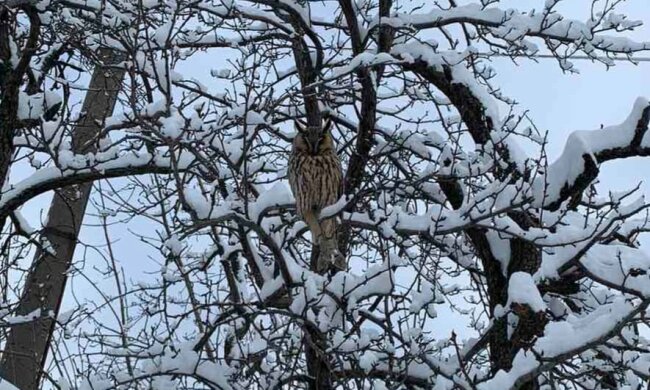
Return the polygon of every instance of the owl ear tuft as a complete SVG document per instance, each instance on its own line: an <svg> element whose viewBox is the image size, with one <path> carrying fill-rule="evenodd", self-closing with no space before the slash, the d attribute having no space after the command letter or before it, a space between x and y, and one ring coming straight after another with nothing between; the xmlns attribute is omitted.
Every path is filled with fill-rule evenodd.
<svg viewBox="0 0 650 390"><path fill-rule="evenodd" d="M325 121L323 128L323 134L326 134L331 132L332 126L332 120L329 118L328 117Z"/></svg>
<svg viewBox="0 0 650 390"><path fill-rule="evenodd" d="M305 134L306 132L306 128L300 121L296 120L294 120L294 126L296 131L301 134Z"/></svg>

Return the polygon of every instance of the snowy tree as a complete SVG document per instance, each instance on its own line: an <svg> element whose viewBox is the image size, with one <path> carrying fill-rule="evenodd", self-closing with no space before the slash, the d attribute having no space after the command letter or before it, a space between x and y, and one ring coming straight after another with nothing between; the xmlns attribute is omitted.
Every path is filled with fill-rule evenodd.
<svg viewBox="0 0 650 390"><path fill-rule="evenodd" d="M562 1L550 0L531 10L509 10L498 1L471 2L243 0L5 0L0 8L0 173L5 183L0 198L0 218L4 225L2 268L3 376L23 389L198 388L225 389L335 388L536 389L640 389L650 382L650 350L646 309L650 301L650 257L642 250L639 236L649 228L648 207L637 188L598 194L599 168L614 160L650 155L650 105L643 97L631 104L620 124L569 134L563 153L552 162L546 157L547 134L539 131L524 109L495 85L496 57L528 62L550 56L565 73L577 72L576 58L613 66L650 50L650 42L633 41L629 34L643 23L618 13L619 0L593 1L583 21L561 16ZM285 173L296 119L318 128L326 117L334 122L333 134L345 173L344 195L320 216L339 219L339 249L348 263L348 272L317 273L311 263L314 249L307 225L298 218ZM29 220L21 212L54 191L49 221ZM432 331L452 318L463 331L438 338ZM71 220L64 236L52 227ZM143 269L140 274L125 272L134 262ZM61 301L67 278L69 302Z"/></svg>

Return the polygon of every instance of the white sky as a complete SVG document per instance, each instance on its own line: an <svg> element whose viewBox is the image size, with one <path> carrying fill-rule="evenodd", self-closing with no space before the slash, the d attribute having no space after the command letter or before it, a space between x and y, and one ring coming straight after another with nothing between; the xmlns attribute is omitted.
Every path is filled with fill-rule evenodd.
<svg viewBox="0 0 650 390"><path fill-rule="evenodd" d="M504 94L520 102L520 109L528 109L531 117L539 129L549 131L549 155L552 159L560 154L570 131L597 129L602 125L618 124L627 116L635 99L639 96L650 97L650 62L643 62L636 66L623 62L608 71L601 65L579 60L573 62L582 73L578 75L564 74L554 60L544 59L536 64L524 59L516 66L507 59L498 59L493 65L498 74L494 82L494 86L500 86ZM640 181L650 179L650 160L635 159L622 162L609 163L602 168L601 180L603 189L621 190L633 187ZM123 229L111 228L118 238L127 239L116 247L116 253L127 274L142 276L142 271L157 272L157 267L141 253L135 252L127 245L129 233ZM639 19L648 24L634 34L638 40L650 40L650 0L630 0L620 8L633 19ZM564 4L565 16L582 20L588 15L591 0L566 0ZM502 1L501 8L515 7L523 10L541 6L542 1L519 0ZM36 217L42 210L43 202L36 201L24 208L25 216ZM89 242L100 242L99 229L85 229L82 240ZM436 334L448 336L455 323L451 318L436 330ZM74 283L83 291L77 290L77 294L85 295L87 282L75 279ZM642 187L644 193L650 195L650 183L645 182ZM69 292L63 310L72 303ZM463 334L462 329L456 329L456 333ZM650 247L650 240L645 240L646 245ZM77 253L77 259L83 254ZM207 70L201 69L202 75ZM87 291L90 296L95 294Z"/></svg>
<svg viewBox="0 0 650 390"><path fill-rule="evenodd" d="M495 85L501 86L503 93L519 101L521 108L528 109L531 117L539 129L549 131L549 158L557 157L561 152L568 135L571 131L597 129L602 124L606 126L622 122L628 115L636 98L640 96L650 98L650 62L641 62L636 66L622 61L608 70L602 65L583 60L573 60L574 64L580 71L579 75L564 74L553 59L540 59L539 64L521 60L518 66L514 65L507 59L498 59L494 64L497 74ZM605 165L600 178L604 185L613 189L622 189L634 185L640 180L644 180L650 171L650 161L635 160ZM632 19L641 20L646 24L629 35L638 40L650 41L650 0L629 0L620 7L620 12L625 13ZM588 15L590 0L568 0L564 2L565 16L582 20ZM503 7L514 6L524 10L542 1L518 0L502 1ZM643 186L645 193L650 194L650 185ZM644 56L650 58L650 52Z"/></svg>

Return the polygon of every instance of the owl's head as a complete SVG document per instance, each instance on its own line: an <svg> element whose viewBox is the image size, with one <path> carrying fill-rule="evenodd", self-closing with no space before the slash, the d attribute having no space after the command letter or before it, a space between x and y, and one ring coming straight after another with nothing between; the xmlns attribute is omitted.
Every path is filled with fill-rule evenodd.
<svg viewBox="0 0 650 390"><path fill-rule="evenodd" d="M324 124L322 131L319 129L312 129L305 126L298 121L294 121L294 125L297 133L293 141L293 145L295 152L316 155L334 150L333 140L331 134L331 130L332 124L331 120L327 119Z"/></svg>

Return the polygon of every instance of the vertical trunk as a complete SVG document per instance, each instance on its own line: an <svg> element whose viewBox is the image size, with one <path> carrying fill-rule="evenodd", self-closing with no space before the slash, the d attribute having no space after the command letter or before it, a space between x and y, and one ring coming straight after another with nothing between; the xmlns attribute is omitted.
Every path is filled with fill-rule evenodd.
<svg viewBox="0 0 650 390"><path fill-rule="evenodd" d="M542 334L547 320L543 312L536 313L527 306L517 305L512 308L518 318L518 323L511 336L508 338L507 321L505 317L495 321L489 340L490 346L490 357L493 371L510 370L515 356L521 349L529 349L536 338ZM490 308L492 313L497 304L505 305L507 300L508 279L514 272L525 272L534 275L541 263L541 252L534 244L520 239L510 239L511 254L507 274L507 279L503 276L500 264L489 255L490 259L486 261L489 256L484 256L484 265L490 299ZM513 211L507 215L523 229L527 230L531 227L536 226L536 222L527 212ZM520 386L520 389L533 390L538 388L537 379L531 379ZM490 252L489 245L484 252Z"/></svg>
<svg viewBox="0 0 650 390"><path fill-rule="evenodd" d="M12 327L9 333L0 365L0 376L16 385L22 390L38 389L55 323L51 318L57 318L67 279L67 273L70 266L88 199L91 191L92 183L63 188L55 193L50 207L48 221L43 231L44 236L51 244L56 254L37 252L16 312L20 316L40 309L42 313L51 313L51 315L33 322ZM84 116L75 128L73 135L73 147L76 153L92 152L96 149L93 140L99 133L101 129L100 125L113 111L124 72L97 66L94 71L83 105ZM118 62L118 56L112 52L104 52L101 57L108 64Z"/></svg>
<svg viewBox="0 0 650 390"><path fill-rule="evenodd" d="M12 27L15 22L15 17L8 9L4 8L0 10L0 188L6 180L13 155L14 150L13 139L14 133L17 126L17 116L19 105L19 92L22 80L23 73L21 69L14 69L11 59L12 55L11 45ZM7 216L0 216L0 231L4 226Z"/></svg>
<svg viewBox="0 0 650 390"><path fill-rule="evenodd" d="M536 338L542 335L547 322L546 316L544 312L534 312L529 306L517 306L512 308L518 317L518 324L513 333L510 342L510 354L509 365L511 366L515 355L520 349L529 350ZM542 260L541 251L535 244L521 239L510 239L511 257L508 269L509 276L516 272L525 272L533 275L539 268ZM539 227L538 221L531 216L528 212L522 211L514 211L508 213L509 217L519 225L522 229L527 230L532 227ZM528 390L534 390L540 388L535 377L522 385L519 389Z"/></svg>
<svg viewBox="0 0 650 390"><path fill-rule="evenodd" d="M326 335L321 332L317 329L311 326L305 326L304 329L305 334L304 339L305 351L308 373L312 380L309 388L315 390L324 390L333 388L332 375L329 359L326 350L327 346Z"/></svg>
<svg viewBox="0 0 650 390"><path fill-rule="evenodd" d="M304 42L301 34L297 34L292 43L292 48L302 87L309 137L319 137L322 124L322 115L318 103L318 94L316 88L310 85L317 79L317 75L320 69L315 69L310 56L309 48ZM312 380L309 386L309 390L329 390L333 388L332 381L332 374L328 356L325 351L327 347L326 336L315 327L307 324L303 328L303 340L307 369L308 373ZM312 243L311 260L311 270L318 270L318 260L321 249L317 243ZM301 31L300 23L292 23L296 31Z"/></svg>
<svg viewBox="0 0 650 390"><path fill-rule="evenodd" d="M373 145L375 129L377 118L377 89L383 75L384 67L376 67L374 74L368 69L361 68L356 71L358 81L361 86L361 107L357 132L357 138L354 152L350 157L344 179L344 190L346 195L353 195L361 188ZM355 55L362 53L364 49L356 15L351 0L338 0L346 18L352 42L353 50ZM379 36L377 42L379 52L388 52L393 42L394 31L388 25L382 25L379 30ZM352 230L349 225L342 225L339 230L338 237L339 250L346 258L349 254L352 237ZM392 4L392 0L379 0L379 13L381 17L389 17ZM356 205L353 201L345 211L350 212L354 211Z"/></svg>
<svg viewBox="0 0 650 390"><path fill-rule="evenodd" d="M478 228L469 228L465 232L475 249L478 256L482 262L486 278L490 312L493 314L497 305L506 305L508 297L507 293L509 276L516 272L526 272L534 275L541 263L541 252L534 244L520 239L510 239L511 255L507 275L504 275L500 262L494 257L488 241L483 230ZM490 361L493 372L511 369L514 357L519 350L529 348L534 340L543 332L547 320L544 313L535 313L529 307L519 306L515 310L519 318L518 324L511 337L508 337L507 324L506 318L501 318L495 321L489 336ZM459 209L463 205L462 189L453 178L439 180L441 188L454 209ZM538 224L527 212L519 211L513 211L507 215L525 231ZM519 389L530 390L536 390L538 386L536 378L522 384Z"/></svg>

